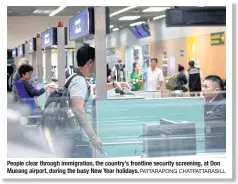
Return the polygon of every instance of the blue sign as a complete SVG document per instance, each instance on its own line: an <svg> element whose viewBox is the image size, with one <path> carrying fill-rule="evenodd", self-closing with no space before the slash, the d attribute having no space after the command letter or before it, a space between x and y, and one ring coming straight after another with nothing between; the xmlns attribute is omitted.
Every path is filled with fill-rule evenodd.
<svg viewBox="0 0 238 184"><path fill-rule="evenodd" d="M45 48L50 47L54 44L53 39L53 35L54 37L53 32L53 28L51 28L41 34L42 44L42 48Z"/></svg>
<svg viewBox="0 0 238 184"><path fill-rule="evenodd" d="M69 38L70 40L74 40L85 36L89 34L89 13L88 9L85 9L84 11L70 19L69 22Z"/></svg>
<svg viewBox="0 0 238 184"><path fill-rule="evenodd" d="M35 51L36 51L36 38L32 38L34 39L29 40L29 48L28 53L30 54Z"/></svg>
<svg viewBox="0 0 238 184"><path fill-rule="evenodd" d="M18 56L21 56L25 54L24 49L24 44L20 44L22 45L18 46L18 50L17 48L18 52Z"/></svg>
<svg viewBox="0 0 238 184"><path fill-rule="evenodd" d="M17 56L17 48L13 48L15 49L12 49L12 56L13 58Z"/></svg>

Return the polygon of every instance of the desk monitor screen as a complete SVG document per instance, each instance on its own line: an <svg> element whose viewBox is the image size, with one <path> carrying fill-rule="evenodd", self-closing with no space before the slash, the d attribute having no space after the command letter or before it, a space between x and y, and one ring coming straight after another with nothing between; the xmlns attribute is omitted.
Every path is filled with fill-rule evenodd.
<svg viewBox="0 0 238 184"><path fill-rule="evenodd" d="M30 54L34 52L35 50L36 52L36 38L35 37L30 40L29 41L29 48L28 53Z"/></svg>
<svg viewBox="0 0 238 184"><path fill-rule="evenodd" d="M152 124L145 124L144 127L144 132L145 138L143 142L144 150L145 154L149 157L173 156L184 155L192 155L196 154L196 138L195 123L189 122L177 122L164 119L160 119L160 123Z"/></svg>
<svg viewBox="0 0 238 184"><path fill-rule="evenodd" d="M12 57L14 58L19 55L17 53L17 48L13 48L15 49L12 49Z"/></svg>
<svg viewBox="0 0 238 184"><path fill-rule="evenodd" d="M25 53L25 44L20 44L22 45L19 45L17 49L18 51L18 56L23 56Z"/></svg>

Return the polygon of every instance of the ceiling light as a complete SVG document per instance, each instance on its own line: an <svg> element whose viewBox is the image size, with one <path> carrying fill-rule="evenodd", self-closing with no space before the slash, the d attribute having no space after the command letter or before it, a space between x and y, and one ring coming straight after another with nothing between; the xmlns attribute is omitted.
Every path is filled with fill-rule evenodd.
<svg viewBox="0 0 238 184"><path fill-rule="evenodd" d="M115 25L110 25L110 28L113 28L114 26Z"/></svg>
<svg viewBox="0 0 238 184"><path fill-rule="evenodd" d="M110 17L112 17L119 14L127 11L135 8L136 7L138 6L131 6L126 8L125 8L110 14Z"/></svg>
<svg viewBox="0 0 238 184"><path fill-rule="evenodd" d="M161 16L154 17L153 20L155 20L160 19L165 17L165 15L161 15Z"/></svg>
<svg viewBox="0 0 238 184"><path fill-rule="evenodd" d="M60 7L49 14L49 16L53 16L57 14L65 8L67 7L65 6L60 6Z"/></svg>
<svg viewBox="0 0 238 184"><path fill-rule="evenodd" d="M116 28L112 29L112 31L118 31L119 29L120 28Z"/></svg>
<svg viewBox="0 0 238 184"><path fill-rule="evenodd" d="M140 18L140 16L139 16L124 16L120 18L118 19L122 21L135 20Z"/></svg>
<svg viewBox="0 0 238 184"><path fill-rule="evenodd" d="M141 22L138 22L130 24L130 26L134 26L139 25L145 23L144 21L139 21Z"/></svg>
<svg viewBox="0 0 238 184"><path fill-rule="evenodd" d="M166 10L170 8L171 7L152 7L148 8L142 11L145 12L158 12Z"/></svg>
<svg viewBox="0 0 238 184"><path fill-rule="evenodd" d="M53 11L55 10L35 10L31 13L36 14L49 14Z"/></svg>

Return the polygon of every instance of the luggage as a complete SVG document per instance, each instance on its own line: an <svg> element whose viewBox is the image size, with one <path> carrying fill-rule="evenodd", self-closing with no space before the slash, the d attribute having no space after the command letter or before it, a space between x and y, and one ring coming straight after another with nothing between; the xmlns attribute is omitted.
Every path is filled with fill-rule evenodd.
<svg viewBox="0 0 238 184"><path fill-rule="evenodd" d="M178 78L178 74L174 74L174 75L167 77L165 81L165 85L167 89L172 91L177 88L180 84Z"/></svg>

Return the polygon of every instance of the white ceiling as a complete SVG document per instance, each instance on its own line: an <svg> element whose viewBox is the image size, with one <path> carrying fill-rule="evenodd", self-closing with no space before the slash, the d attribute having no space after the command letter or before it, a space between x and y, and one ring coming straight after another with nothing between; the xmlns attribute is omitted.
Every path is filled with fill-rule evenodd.
<svg viewBox="0 0 238 184"><path fill-rule="evenodd" d="M132 23L140 21L143 21L152 20L152 18L164 14L164 11L160 12L143 12L144 9L149 8L146 6L140 6L135 8L117 15L110 18L110 24L115 26L113 27L125 27ZM48 14L34 14L33 11L38 10L54 10L58 8L58 6L47 6L49 7L43 6L8 6L7 9L7 15L10 16L48 16ZM84 6L68 6L56 15L57 16L72 16L76 15L79 11L81 11L87 7ZM138 19L133 21L119 21L118 19L123 16L134 16L137 15L142 16ZM124 8L126 8L126 6L113 6L108 8L110 8L110 13L113 13Z"/></svg>

